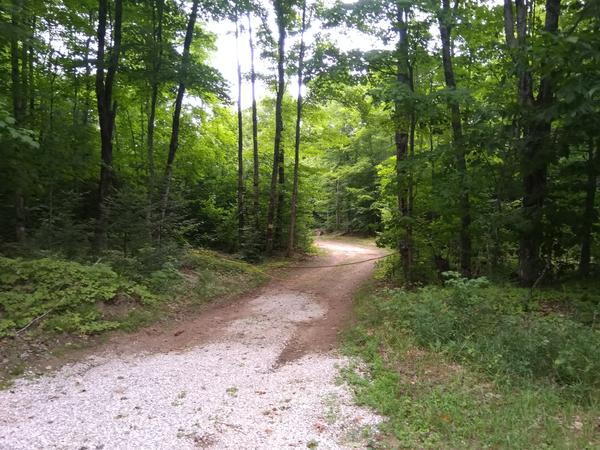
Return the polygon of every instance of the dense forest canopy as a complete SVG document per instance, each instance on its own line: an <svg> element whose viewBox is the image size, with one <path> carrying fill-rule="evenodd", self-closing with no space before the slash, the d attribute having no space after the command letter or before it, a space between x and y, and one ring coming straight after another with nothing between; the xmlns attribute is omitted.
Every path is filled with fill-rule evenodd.
<svg viewBox="0 0 600 450"><path fill-rule="evenodd" d="M593 275L600 254L597 192L600 163L600 3L596 0L480 0L318 2L279 0L273 2L180 0L2 0L0 8L0 209L0 246L5 255L57 254L82 260L119 253L127 259L150 255L157 261L184 245L203 246L239 253L252 261L266 254L307 249L314 229L377 235L378 242L398 250L397 262L389 269L406 283L432 282L442 271L455 270L465 275L505 274L531 286L543 278ZM237 62L236 78L228 80L212 62L214 53ZM235 47L218 47L220 29L235 29ZM250 64L240 54L251 54Z"/></svg>

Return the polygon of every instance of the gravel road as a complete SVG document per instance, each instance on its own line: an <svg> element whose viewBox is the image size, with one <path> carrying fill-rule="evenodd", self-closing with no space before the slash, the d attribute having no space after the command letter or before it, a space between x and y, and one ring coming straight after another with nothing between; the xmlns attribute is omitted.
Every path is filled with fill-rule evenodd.
<svg viewBox="0 0 600 450"><path fill-rule="evenodd" d="M316 269L295 269L255 294L232 304L217 306L198 317L176 325L178 330L142 331L112 345L107 345L85 359L33 380L20 379L8 390L0 391L0 449L180 449L195 448L242 449L320 448L329 449L365 448L381 418L368 410L354 405L350 391L339 379L339 370L350 362L336 351L336 334L349 318L351 294L372 272L372 262L350 266ZM310 262L315 265L334 264L373 257L382 254L378 249L345 242L321 240L318 244L329 253Z"/></svg>

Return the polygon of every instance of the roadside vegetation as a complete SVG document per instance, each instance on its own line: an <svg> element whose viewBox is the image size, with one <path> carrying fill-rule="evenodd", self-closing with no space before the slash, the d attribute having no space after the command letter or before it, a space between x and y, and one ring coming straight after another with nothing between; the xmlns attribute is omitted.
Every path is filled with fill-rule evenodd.
<svg viewBox="0 0 600 450"><path fill-rule="evenodd" d="M51 353L87 344L90 337L97 340L98 336L110 330L132 331L158 320L165 321L198 308L214 299L235 296L258 286L268 278L260 268L213 251L188 249L162 260L149 251L145 258L124 258L117 255L93 262L78 262L52 256L33 258L0 258L0 359L1 363L0 381L22 373L30 363Z"/></svg>
<svg viewBox="0 0 600 450"><path fill-rule="evenodd" d="M492 284L485 279L465 279L454 273L446 273L444 286L432 285L412 290L386 287L386 282L365 287L356 299L357 323L346 335L346 347L349 353L362 356L367 363L367 373L352 369L346 372L346 378L354 388L359 402L371 406L390 419L382 426L392 448L519 448L586 449L597 448L600 442L600 338L598 319L600 315L600 292L597 283L580 284L574 283L531 291L508 283Z"/></svg>

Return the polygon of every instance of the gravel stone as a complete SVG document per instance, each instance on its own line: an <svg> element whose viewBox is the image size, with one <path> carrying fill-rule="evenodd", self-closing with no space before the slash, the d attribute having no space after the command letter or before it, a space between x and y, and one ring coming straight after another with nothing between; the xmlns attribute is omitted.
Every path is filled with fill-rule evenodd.
<svg viewBox="0 0 600 450"><path fill-rule="evenodd" d="M253 449L307 448L307 444L329 449L365 448L364 431L369 429L372 436L381 418L367 409L354 405L348 386L338 382L339 370L351 362L334 351L309 354L297 360L281 365L277 363L278 357L300 323L321 318L326 312L313 297L305 293L282 290L250 300L251 315L228 323L224 336L212 342L177 352L127 355L99 354L34 380L19 379L10 390L0 391L0 449L190 449L194 448Z"/></svg>

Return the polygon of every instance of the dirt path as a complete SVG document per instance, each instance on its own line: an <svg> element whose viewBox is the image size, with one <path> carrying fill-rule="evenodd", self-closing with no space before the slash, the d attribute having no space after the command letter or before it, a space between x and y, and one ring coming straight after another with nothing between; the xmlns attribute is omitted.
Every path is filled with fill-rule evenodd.
<svg viewBox="0 0 600 450"><path fill-rule="evenodd" d="M183 321L167 329L147 329L126 337L116 337L91 357L33 381L19 380L12 389L0 392L0 449L60 448L87 449L148 448L245 448L364 448L374 426L380 419L369 411L355 406L347 387L336 382L340 368L349 362L336 351L337 334L350 317L352 293L371 275L373 262L362 264L314 269L293 269L252 295L238 301L214 306L198 317ZM365 259L383 254L381 250L349 241L320 240L318 245L328 253L310 261L309 265L332 265Z"/></svg>

